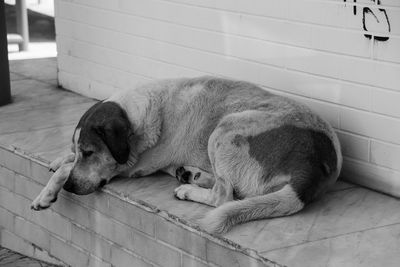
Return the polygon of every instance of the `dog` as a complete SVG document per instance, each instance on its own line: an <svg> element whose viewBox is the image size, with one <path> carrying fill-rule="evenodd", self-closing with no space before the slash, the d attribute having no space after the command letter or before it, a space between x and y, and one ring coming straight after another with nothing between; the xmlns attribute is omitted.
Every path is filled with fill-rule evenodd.
<svg viewBox="0 0 400 267"><path fill-rule="evenodd" d="M56 171L42 192L32 203L31 208L37 210L48 208L56 199L57 194L62 187L67 191L77 194L89 194L108 183L115 176L139 177L148 175L160 170L178 178L182 184L173 191L178 199L199 202L216 208L207 213L200 221L200 226L212 233L222 234L235 225L252 220L290 215L295 213L322 194L338 179L342 164L342 155L339 141L332 127L307 107L288 98L270 93L251 83L212 77L201 77L164 80L152 83L114 95L94 105L82 116L73 134L72 153L65 157L54 161L49 167Z"/></svg>

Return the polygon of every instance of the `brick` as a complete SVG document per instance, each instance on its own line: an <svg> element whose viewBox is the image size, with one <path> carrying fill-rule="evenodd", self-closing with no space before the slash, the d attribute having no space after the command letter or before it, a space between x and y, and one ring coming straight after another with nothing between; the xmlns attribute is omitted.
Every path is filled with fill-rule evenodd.
<svg viewBox="0 0 400 267"><path fill-rule="evenodd" d="M14 214L5 209L0 207L0 227L2 227L6 229L11 232L14 232Z"/></svg>
<svg viewBox="0 0 400 267"><path fill-rule="evenodd" d="M92 229L97 233L129 250L133 251L137 254L158 264L170 266L177 266L180 261L180 256L178 252L160 243L148 236L125 225L120 223L101 213L94 210L92 220Z"/></svg>
<svg viewBox="0 0 400 267"><path fill-rule="evenodd" d="M109 205L108 204L108 200L107 195L100 191L95 191L95 192L88 195L76 195L65 191L61 191L62 195L63 195L68 199L72 199L77 202L81 203L85 206L89 207L103 213L107 213Z"/></svg>
<svg viewBox="0 0 400 267"><path fill-rule="evenodd" d="M1 186L8 189L12 191L14 190L14 181L15 173L2 166L0 166L0 186Z"/></svg>
<svg viewBox="0 0 400 267"><path fill-rule="evenodd" d="M179 266L180 262L180 254L178 251L174 250L169 247L138 232L132 234L133 241L132 239L132 245L131 249L136 253L153 262L162 266Z"/></svg>
<svg viewBox="0 0 400 267"><path fill-rule="evenodd" d="M93 211L90 218L91 224L91 229L95 232L112 241L116 240L115 239L115 231L116 225L115 227L116 222L113 222L110 218L103 214L97 211Z"/></svg>
<svg viewBox="0 0 400 267"><path fill-rule="evenodd" d="M111 257L111 249L112 243L103 238L87 229L81 227L77 225L73 224L72 227L72 242L84 250L89 252L95 256L95 257L104 261L109 261Z"/></svg>
<svg viewBox="0 0 400 267"><path fill-rule="evenodd" d="M81 83L85 83L85 79L78 75L82 73L87 73L87 77L99 76L99 82L97 82L90 80L90 83L100 87L98 91L96 87L96 93L106 96L111 94L109 88L112 87L114 92L120 90L125 87L130 85L134 87L140 84L144 81L149 81L149 79L145 79L140 75L136 75L133 73L123 72L104 64L89 63L91 69L89 70L84 67L87 64L77 57L72 57L66 56L60 53L60 66L61 70L67 69L67 72L71 72L71 67L73 65L78 66L74 69L72 69L74 75L80 77ZM143 65L151 68L157 67L158 63L154 63L152 60L136 57L136 61L132 68L139 69L141 61L145 61ZM183 74L187 73L189 75L194 76L192 71L188 70L187 68L179 67L169 64L164 64L170 67L169 72L177 74L179 71ZM90 45L82 44L85 46L84 50L91 49L95 49L95 47ZM61 77L75 76L73 75L66 75L65 75L64 71ZM104 51L99 52L97 48L94 53L104 53ZM85 93L85 88L77 88L81 90ZM74 50L75 55L78 50ZM149 62L153 62L153 64L149 64ZM69 83L62 81L68 85ZM116 63L115 59L112 60ZM144 71L148 73L148 70Z"/></svg>
<svg viewBox="0 0 400 267"><path fill-rule="evenodd" d="M120 247L113 246L111 250L111 263L116 267L124 267L128 266L143 267L151 267L152 265L142 260L130 253ZM163 266L167 266L169 265L165 265ZM173 266L177 266L179 265L175 265Z"/></svg>
<svg viewBox="0 0 400 267"><path fill-rule="evenodd" d="M2 229L0 234L1 238L1 246L5 247L12 250L28 256L33 256L34 254L34 248L31 243L30 243L26 241L22 238L15 234L8 231L4 229Z"/></svg>
<svg viewBox="0 0 400 267"><path fill-rule="evenodd" d="M126 224L136 229L152 236L154 236L155 230L155 223L154 221L155 215L125 201L120 199L113 196L109 196L109 215L113 218Z"/></svg>
<svg viewBox="0 0 400 267"><path fill-rule="evenodd" d="M61 237L66 240L71 240L71 231L72 225L69 219L63 217L51 210L47 210L47 218L46 229L51 232Z"/></svg>
<svg viewBox="0 0 400 267"><path fill-rule="evenodd" d="M85 253L77 248L78 247L71 245L73 244L68 243L64 240L58 238L54 236L51 236L50 241L51 245L50 249L50 253L68 264L72 266L81 267L79 266L86 267L88 264L89 260L89 256Z"/></svg>
<svg viewBox="0 0 400 267"><path fill-rule="evenodd" d="M134 250L136 247L134 241L135 241L134 236L135 233L139 233L140 232L135 232L134 229L126 225L114 221L114 238L111 240L116 243L117 243L125 248Z"/></svg>
<svg viewBox="0 0 400 267"><path fill-rule="evenodd" d="M368 163L354 160L347 158L343 163L343 167L342 176L347 181L380 191L396 197L400 197L400 186L398 182L398 177L400 177L400 172L390 169L380 167L373 164Z"/></svg>
<svg viewBox="0 0 400 267"><path fill-rule="evenodd" d="M0 187L0 205L3 205L3 209L4 208L20 216L25 218L29 217L32 211L30 209L30 201L4 188Z"/></svg>
<svg viewBox="0 0 400 267"><path fill-rule="evenodd" d="M24 175L29 176L29 175L31 168L31 161L26 158L16 154L13 152L0 148L0 164L8 169L13 171Z"/></svg>
<svg viewBox="0 0 400 267"><path fill-rule="evenodd" d="M1 194L0 199L6 199L0 203L7 203L6 207L3 207L6 209L29 221L30 221L42 227L48 231L52 232L64 238L65 239L69 240L71 235L71 226L69 220L61 216L55 212L51 210L46 210L38 212L30 209L31 201L21 196L5 190L1 191L0 189Z"/></svg>
<svg viewBox="0 0 400 267"><path fill-rule="evenodd" d="M347 131L381 140L383 140L397 144L400 144L400 120L395 118L380 115L346 108L341 108L340 113L340 125L341 129ZM386 131L381 129L391 129L390 131Z"/></svg>
<svg viewBox="0 0 400 267"><path fill-rule="evenodd" d="M7 209L13 211L9 206L10 202L12 202L13 198L13 193L8 189L4 187L0 186L0 205L4 207L7 207Z"/></svg>
<svg viewBox="0 0 400 267"><path fill-rule="evenodd" d="M39 194L43 188L43 186L37 183L30 179L16 173L15 178L15 192L20 195L25 197L31 200L34 200Z"/></svg>
<svg viewBox="0 0 400 267"><path fill-rule="evenodd" d="M48 250L50 249L50 234L42 228L22 218L17 216L16 218L15 216L15 232L19 234L18 235L32 243L43 249Z"/></svg>
<svg viewBox="0 0 400 267"><path fill-rule="evenodd" d="M235 267L250 266L254 267L259 266L267 266L263 263L240 252L232 250L217 244L213 242L209 242L207 245L207 260L212 263L216 264L223 267Z"/></svg>
<svg viewBox="0 0 400 267"><path fill-rule="evenodd" d="M375 140L371 141L371 162L385 167L397 170L400 170L400 160L399 162L400 154L400 145L396 145L382 142L374 141Z"/></svg>
<svg viewBox="0 0 400 267"><path fill-rule="evenodd" d="M90 219L91 215L91 211L77 202L71 200L61 195L59 195L58 199L51 207L51 209L60 214L68 218L81 225L86 227L90 227L91 225Z"/></svg>
<svg viewBox="0 0 400 267"><path fill-rule="evenodd" d="M91 234L90 248L90 252L94 255L100 258L105 261L109 262L111 258L111 251L112 243L109 241L105 239L94 233Z"/></svg>
<svg viewBox="0 0 400 267"><path fill-rule="evenodd" d="M398 104L400 100L400 93L392 91L379 89L377 88L373 88L375 89L371 91L371 108L374 112L387 115L396 117L400 118L400 109L398 105Z"/></svg>
<svg viewBox="0 0 400 267"><path fill-rule="evenodd" d="M37 247L34 247L34 251L33 258L39 259L39 260L54 264L59 266L63 266L66 265L66 264L60 261L60 260L49 254L49 251L43 250Z"/></svg>
<svg viewBox="0 0 400 267"><path fill-rule="evenodd" d="M365 161L369 161L369 142L368 138L366 138L356 135L343 132L339 132L338 134L338 138L339 138L342 150L342 154L349 157Z"/></svg>
<svg viewBox="0 0 400 267"><path fill-rule="evenodd" d="M348 54L363 57L369 57L370 53L370 48L371 42L358 32L348 31L343 31L342 29L322 28L316 27L313 28L312 37L313 48L321 50L336 52L343 54ZM337 39L346 39L355 46L347 46L343 44L336 42Z"/></svg>
<svg viewBox="0 0 400 267"><path fill-rule="evenodd" d="M31 178L40 184L44 186L46 185L50 178L52 174L49 170L48 166L45 166L41 164L35 162L31 162L31 167L29 175L26 175L26 176Z"/></svg>
<svg viewBox="0 0 400 267"><path fill-rule="evenodd" d="M400 63L400 53L398 47L400 47L400 38L398 37L394 36L390 37L390 42L376 42L375 46L374 47L374 57L381 60L389 61L393 62Z"/></svg>
<svg viewBox="0 0 400 267"><path fill-rule="evenodd" d="M101 260L101 259L98 258L92 255L91 256L90 254L89 259L88 267L111 267L111 264Z"/></svg>
<svg viewBox="0 0 400 267"><path fill-rule="evenodd" d="M207 259L207 254L206 246L207 240L204 238L198 235L161 218L157 218L156 225L156 238L161 240L185 251L188 253L198 257L205 260Z"/></svg>
<svg viewBox="0 0 400 267"><path fill-rule="evenodd" d="M91 233L87 230L81 227L74 224L72 224L71 241L78 246L83 249L87 251L90 251L91 245Z"/></svg>
<svg viewBox="0 0 400 267"><path fill-rule="evenodd" d="M209 266L209 265L199 260L192 257L186 255L182 255L182 266L185 267L205 267Z"/></svg>

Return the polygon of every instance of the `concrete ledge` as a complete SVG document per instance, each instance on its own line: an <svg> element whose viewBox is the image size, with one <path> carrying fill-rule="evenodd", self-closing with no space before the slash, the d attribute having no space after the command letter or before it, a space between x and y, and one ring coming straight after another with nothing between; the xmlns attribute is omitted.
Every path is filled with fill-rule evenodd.
<svg viewBox="0 0 400 267"><path fill-rule="evenodd" d="M198 228L195 220L210 208L196 203L173 199L173 189L178 185L176 179L163 175L155 175L138 179L115 179L101 191L87 196L78 196L62 191L57 202L48 210L41 212L34 212L29 209L29 204L47 182L50 176L47 167L49 161L69 151L73 130L80 117L95 101L55 87L56 74L54 58L30 61L19 61L11 64L13 103L0 108L0 244L26 255L72 266L257 266L336 266L345 264L349 266L397 266L400 261L398 250L398 237L400 233L400 200L351 184L338 182L332 190L297 214L287 217L255 221L236 226L222 237L212 236ZM352 180L362 179L354 172ZM389 172L387 177L398 177ZM368 171L371 177L377 173Z"/></svg>
<svg viewBox="0 0 400 267"><path fill-rule="evenodd" d="M31 211L28 206L45 184L50 176L47 165L47 161L18 150L0 147L0 191L2 239L2 246L9 247L6 237L12 235L27 247L19 252L31 254L30 247L39 248L56 262L60 261L71 266L86 266L100 263L105 266L128 266L202 266L280 266L261 256L254 250L242 246L225 238L213 236L199 229L194 223L170 213L148 201L130 197L137 191L145 191L144 185L148 187L146 191L159 197L152 202L159 200L160 195L170 195L170 201L190 206L184 210L193 210L193 206L197 206L197 212L208 209L197 203L186 203L174 200L170 189L165 193L157 191L162 184L166 190L177 185L172 178L161 175L135 179L118 179L99 192L86 196L78 196L62 191L56 203L48 210L40 212ZM122 192L121 187L131 193Z"/></svg>

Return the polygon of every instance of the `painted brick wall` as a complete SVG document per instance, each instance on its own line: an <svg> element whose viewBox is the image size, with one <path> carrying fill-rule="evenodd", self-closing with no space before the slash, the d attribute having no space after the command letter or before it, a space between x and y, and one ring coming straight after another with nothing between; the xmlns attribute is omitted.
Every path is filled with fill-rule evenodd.
<svg viewBox="0 0 400 267"><path fill-rule="evenodd" d="M291 97L309 105L336 128L342 143L345 159L343 176L347 179L400 197L400 0L254 0L250 1L240 0L121 0L117 1L99 0L56 0L56 21L59 62L59 82L64 87L92 97L103 98L122 88L131 88L138 84L157 78L192 76L210 74L252 81L271 91Z"/></svg>
<svg viewBox="0 0 400 267"><path fill-rule="evenodd" d="M272 262L267 262L259 257L250 256L234 248L220 245L211 238L181 223L172 220L166 215L153 211L148 211L141 206L132 204L108 192L100 192L85 196L78 196L61 191L57 201L49 209L39 212L30 209L30 203L39 193L51 175L44 163L35 161L30 158L5 149L0 148L0 245L27 255L64 266L83 267L124 267L128 266L143 267L171 266L172 267L201 266L222 267L247 266L259 267L264 266L278 267Z"/></svg>

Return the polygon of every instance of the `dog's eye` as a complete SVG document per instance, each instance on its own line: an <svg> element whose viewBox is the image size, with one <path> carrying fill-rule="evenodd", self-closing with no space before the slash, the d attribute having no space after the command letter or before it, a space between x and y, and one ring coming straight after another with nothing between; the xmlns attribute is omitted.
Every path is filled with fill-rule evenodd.
<svg viewBox="0 0 400 267"><path fill-rule="evenodd" d="M82 151L82 156L84 157L88 157L92 155L93 153L93 151Z"/></svg>

